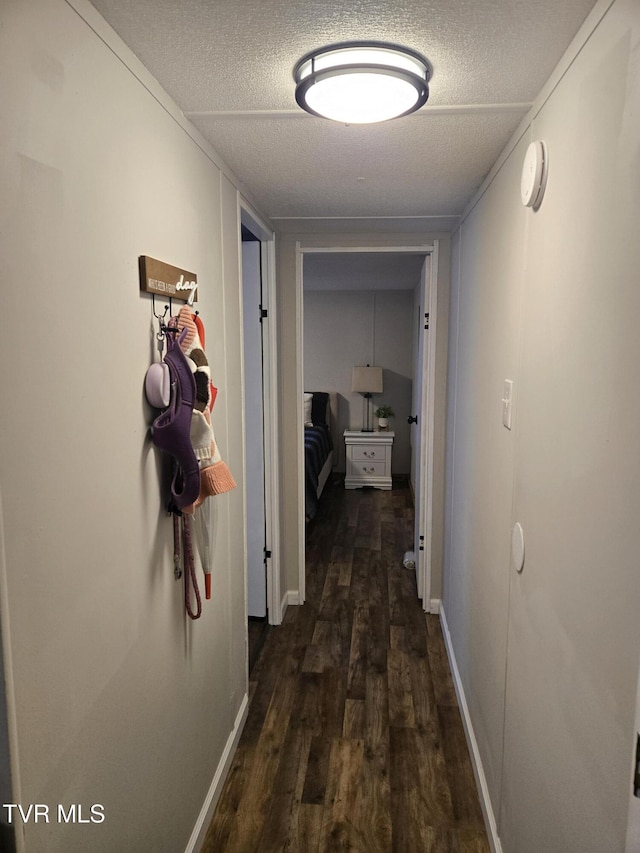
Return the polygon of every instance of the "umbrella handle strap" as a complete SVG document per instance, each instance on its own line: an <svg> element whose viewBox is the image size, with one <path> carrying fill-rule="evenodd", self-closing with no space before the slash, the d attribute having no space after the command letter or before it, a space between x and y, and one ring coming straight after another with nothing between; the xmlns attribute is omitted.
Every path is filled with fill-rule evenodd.
<svg viewBox="0 0 640 853"><path fill-rule="evenodd" d="M185 606L187 613L192 620L200 618L202 611L202 604L195 569L195 563L191 533L190 516L184 513L182 517L183 525L184 570L185 582ZM194 610L191 603L191 591L192 587L196 600L196 609Z"/></svg>

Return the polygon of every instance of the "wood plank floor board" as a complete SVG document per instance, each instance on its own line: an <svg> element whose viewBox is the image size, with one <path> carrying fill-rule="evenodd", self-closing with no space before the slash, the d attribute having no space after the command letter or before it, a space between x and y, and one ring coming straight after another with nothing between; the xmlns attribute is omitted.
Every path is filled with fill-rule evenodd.
<svg viewBox="0 0 640 853"><path fill-rule="evenodd" d="M418 731L425 733L437 717L437 707L433 685L433 681L427 657L409 656L410 680L411 693L413 702L415 725Z"/></svg>
<svg viewBox="0 0 640 853"><path fill-rule="evenodd" d="M457 699L449 665L448 658L440 624L438 617L428 613L426 618L429 643L428 648L429 659L433 678L433 685L438 705L457 705Z"/></svg>
<svg viewBox="0 0 640 853"><path fill-rule="evenodd" d="M425 615L416 593L415 573L401 565L404 552L412 547L413 517L408 487L394 483L393 490L348 490L329 485L307 534L307 603L287 609L282 625L270 630L250 676L250 704L245 727L205 841L203 853L407 853L490 853L438 616Z"/></svg>
<svg viewBox="0 0 640 853"><path fill-rule="evenodd" d="M387 649L391 646L388 604L371 604L369 607L369 629L368 644L369 648L380 648Z"/></svg>
<svg viewBox="0 0 640 853"><path fill-rule="evenodd" d="M365 699L365 686L367 659L367 653L369 642L369 610L365 603L355 607L353 615L350 651L348 662L348 697L354 699Z"/></svg>
<svg viewBox="0 0 640 853"><path fill-rule="evenodd" d="M389 700L389 721L391 726L415 728L415 717L413 697L411 690L411 675L409 653L400 650L389 649L387 653L387 661Z"/></svg>
<svg viewBox="0 0 640 853"><path fill-rule="evenodd" d="M365 737L366 719L366 704L364 699L351 699L347 698L345 702L345 710L342 735L344 738L361 739Z"/></svg>
<svg viewBox="0 0 640 853"><path fill-rule="evenodd" d="M461 715L457 706L438 706L437 710L442 736L445 763L456 823L475 828L482 824L482 814L479 799L475 789L473 769L468 750Z"/></svg>
<svg viewBox="0 0 640 853"><path fill-rule="evenodd" d="M389 700L388 677L386 662L386 650L375 648L370 651L366 675L365 732L365 740L368 748L377 749L381 744L388 747L389 739ZM385 769L385 776L388 775L388 765Z"/></svg>
<svg viewBox="0 0 640 853"><path fill-rule="evenodd" d="M311 742L307 763L305 782L302 795L302 803L314 805L323 805L325 800L330 755L332 739L324 734L314 737Z"/></svg>
<svg viewBox="0 0 640 853"><path fill-rule="evenodd" d="M291 845L289 849L301 853L308 850L308 853L318 853L319 849L322 824L323 809L323 805L313 805L302 802L298 808L296 832L293 836Z"/></svg>
<svg viewBox="0 0 640 853"><path fill-rule="evenodd" d="M360 827L364 844L359 848L374 853L388 853L391 848L392 827L391 816L391 795L387 769L389 762L388 743L380 743L374 749L365 742L361 776L353 816L354 823Z"/></svg>
<svg viewBox="0 0 640 853"><path fill-rule="evenodd" d="M391 556L391 559L397 559L398 555L397 546L397 518L394 512L381 516L381 553L386 556Z"/></svg>
<svg viewBox="0 0 640 853"><path fill-rule="evenodd" d="M362 767L364 751L364 742L358 739L335 738L332 743L329 765L329 773L321 832L320 849L341 851L352 850L365 850L365 838L361 819L355 808L362 776Z"/></svg>
<svg viewBox="0 0 640 853"><path fill-rule="evenodd" d="M322 685L319 714L320 731L331 737L339 736L342 731L347 695L347 684L346 673L341 669L327 669L322 674Z"/></svg>

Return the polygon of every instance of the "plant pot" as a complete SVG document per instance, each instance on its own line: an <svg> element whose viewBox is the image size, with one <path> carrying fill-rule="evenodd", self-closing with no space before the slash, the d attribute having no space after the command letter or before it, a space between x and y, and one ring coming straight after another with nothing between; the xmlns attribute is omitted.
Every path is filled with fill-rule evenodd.
<svg viewBox="0 0 640 853"><path fill-rule="evenodd" d="M388 431L389 427L388 420L387 418L379 418L378 421L378 427L379 431Z"/></svg>

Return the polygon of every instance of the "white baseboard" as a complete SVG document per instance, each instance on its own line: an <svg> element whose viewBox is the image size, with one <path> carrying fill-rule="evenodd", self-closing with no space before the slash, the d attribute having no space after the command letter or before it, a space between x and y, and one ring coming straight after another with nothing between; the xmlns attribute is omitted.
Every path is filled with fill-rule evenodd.
<svg viewBox="0 0 640 853"><path fill-rule="evenodd" d="M445 613L444 606L439 601L439 611L444 640L448 656L455 688L461 712L465 733L471 756L474 773L480 796L480 801L492 853L503 853L502 846L498 834L495 816L490 798L487 782L464 691L452 644Z"/></svg>
<svg viewBox="0 0 640 853"><path fill-rule="evenodd" d="M281 602L281 618L285 618L284 617L286 610L289 605L296 606L300 605L300 595L298 590L287 590L284 595Z"/></svg>
<svg viewBox="0 0 640 853"><path fill-rule="evenodd" d="M247 694L245 694L236 718L233 729L230 734L203 805L184 853L197 853L201 848L218 802L236 749L247 717L249 704Z"/></svg>
<svg viewBox="0 0 640 853"><path fill-rule="evenodd" d="M432 614L438 615L440 613L441 605L441 599L430 599L429 604L429 608L428 612Z"/></svg>

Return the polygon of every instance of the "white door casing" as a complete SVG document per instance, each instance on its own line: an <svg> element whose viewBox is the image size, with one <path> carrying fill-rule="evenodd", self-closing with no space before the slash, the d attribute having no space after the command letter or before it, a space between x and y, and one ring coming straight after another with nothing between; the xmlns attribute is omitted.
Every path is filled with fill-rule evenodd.
<svg viewBox="0 0 640 853"><path fill-rule="evenodd" d="M640 848L640 798L635 795L635 786L640 772L638 751L640 739L640 673L639 673L637 689L637 693L635 727L631 744L631 768L629 792L629 809L627 823L627 831L625 853L636 853Z"/></svg>
<svg viewBox="0 0 640 853"><path fill-rule="evenodd" d="M242 241L244 388L245 421L246 505L247 614L252 617L267 617L267 599L265 557L266 532L265 527L264 431L262 364L262 340L259 307L262 303L261 290L261 243L257 241Z"/></svg>
<svg viewBox="0 0 640 853"><path fill-rule="evenodd" d="M257 332L251 321L252 335L261 339L261 400L263 435L263 509L264 521L262 527L264 534L261 538L260 553L266 572L266 609L269 623L276 625L282 621L282 605L280 597L281 582L278 569L280 548L280 501L277 471L279 423L277 401L277 342L276 317L275 249L274 235L246 203L240 199L241 221L258 239L262 289L260 299L246 310L243 303L243 325L246 313L256 318ZM246 429L249 417L246 407L246 365L243 365L245 392L245 450L246 494L252 487L251 472L248 458ZM249 508L245 494L245 520L248 538L250 534ZM249 570L247 553L247 582L248 614L253 615L249 605ZM259 310L261 305L266 314L260 325ZM264 548L269 556L264 559Z"/></svg>

